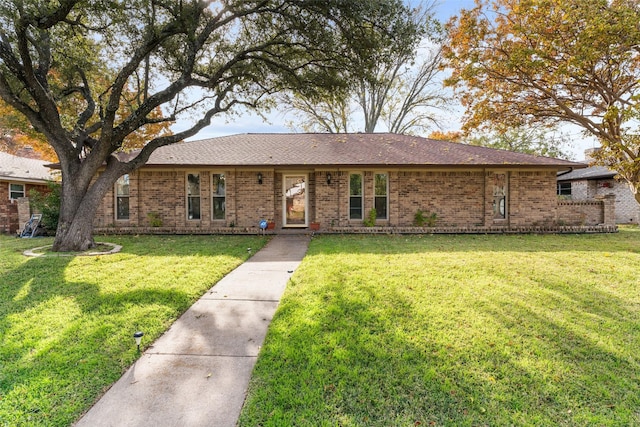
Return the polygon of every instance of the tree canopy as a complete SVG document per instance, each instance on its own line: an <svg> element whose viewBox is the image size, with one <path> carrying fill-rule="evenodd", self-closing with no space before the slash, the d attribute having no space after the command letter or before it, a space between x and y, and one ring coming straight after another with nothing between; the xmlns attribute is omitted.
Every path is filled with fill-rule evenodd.
<svg viewBox="0 0 640 427"><path fill-rule="evenodd" d="M47 142L42 134L35 132L25 116L21 114L0 99L0 151L6 152L11 154L18 155L26 148L31 148L38 158L54 162L58 160L54 150Z"/></svg>
<svg viewBox="0 0 640 427"><path fill-rule="evenodd" d="M528 126L534 123L549 125L568 123L581 127L586 133L597 137L603 148L598 154L599 162L615 169L630 185L640 203L640 139L638 130L640 77L640 3L634 0L477 0L475 9L463 11L447 25L449 42L445 49L446 64L454 70L447 83L456 89L466 110L464 126L466 130L489 127L503 132L510 127Z"/></svg>
<svg viewBox="0 0 640 427"><path fill-rule="evenodd" d="M568 150L572 145L567 136L559 132L552 132L548 129L537 126L527 126L523 127L516 127L510 128L503 132L492 132L488 133L484 132L478 135L472 135L467 138L466 142L472 145L477 145L492 148L518 152L540 156L566 159L571 160L573 156Z"/></svg>
<svg viewBox="0 0 640 427"><path fill-rule="evenodd" d="M355 74L366 75L398 37L405 37L417 30L405 19L409 11L400 0L228 0L217 2L194 0L169 1L67 0L52 2L41 0L14 0L0 3L0 97L12 108L25 116L34 130L42 134L58 156L62 173L61 211L54 246L54 250L82 250L94 245L91 234L93 218L100 201L118 178L144 164L156 148L189 138L208 125L212 117L233 111L234 107L267 108L273 94L286 90L294 90L307 96L348 85ZM151 137L135 155L118 156L127 146L127 140L140 131ZM151 126L170 124L178 120L189 124L178 133L148 131Z"/></svg>
<svg viewBox="0 0 640 427"><path fill-rule="evenodd" d="M298 91L281 93L283 109L295 115L295 121L290 121L290 127L307 131L342 133L357 131L373 132L384 126L389 133L407 133L424 131L437 122L437 112L446 106L448 101L438 77L442 60L440 41L441 37L441 26L433 17L433 2L423 2L404 17L407 30L396 34L395 41L379 52L370 73L359 73L363 65L355 60L340 72L356 75L351 85L343 87L339 92L334 90L316 93L312 96Z"/></svg>

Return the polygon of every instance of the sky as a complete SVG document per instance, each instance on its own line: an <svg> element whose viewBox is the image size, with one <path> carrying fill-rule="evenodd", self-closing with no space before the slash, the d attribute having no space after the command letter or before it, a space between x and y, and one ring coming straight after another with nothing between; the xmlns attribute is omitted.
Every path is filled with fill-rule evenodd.
<svg viewBox="0 0 640 427"><path fill-rule="evenodd" d="M232 117L217 117L212 120L211 124L189 140L196 140L228 135L247 133L280 133L293 132L285 124L287 120L293 120L293 114L284 115L275 111L267 116L267 121L255 114L246 113ZM474 8L474 0L436 0L435 9L436 18L442 22L448 21L452 16L457 15L460 10ZM569 136L572 142L571 152L575 160L582 160L584 156L584 150L598 145L591 139L585 138L578 129L570 127L563 127L560 132ZM462 106L454 104L447 116L447 120L442 120L440 124L443 131L454 131L460 129L463 112ZM174 131L180 131L180 123L174 127ZM410 0L410 4L419 3L419 0Z"/></svg>

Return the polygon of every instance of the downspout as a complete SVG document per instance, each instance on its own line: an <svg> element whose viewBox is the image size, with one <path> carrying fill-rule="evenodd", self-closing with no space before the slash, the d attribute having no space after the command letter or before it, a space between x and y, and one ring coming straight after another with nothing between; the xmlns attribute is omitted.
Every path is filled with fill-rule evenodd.
<svg viewBox="0 0 640 427"><path fill-rule="evenodd" d="M234 221L233 221L236 227L240 226L239 225L238 220L238 199L237 195L238 189L237 168L234 168L233 171L234 182L233 183L233 197L234 203L233 201L234 209Z"/></svg>
<svg viewBox="0 0 640 427"><path fill-rule="evenodd" d="M140 184L141 180L140 173L141 175L140 169L138 169L133 172L136 174L136 202L137 218L136 225L140 227L141 225L142 227L141 218L141 212L140 193L141 195L140 188ZM115 193L115 188L114 191Z"/></svg>
<svg viewBox="0 0 640 427"><path fill-rule="evenodd" d="M338 167L338 173L337 171L338 176L337 195L337 204L338 202L337 211L337 217L336 222L337 222L336 226L341 226L341 200L340 196L341 196L342 174L342 172Z"/></svg>
<svg viewBox="0 0 640 427"><path fill-rule="evenodd" d="M487 226L487 194L488 189L487 188L487 173L486 168L483 168L483 205L482 203L483 208L482 213L483 211L483 222L484 226Z"/></svg>

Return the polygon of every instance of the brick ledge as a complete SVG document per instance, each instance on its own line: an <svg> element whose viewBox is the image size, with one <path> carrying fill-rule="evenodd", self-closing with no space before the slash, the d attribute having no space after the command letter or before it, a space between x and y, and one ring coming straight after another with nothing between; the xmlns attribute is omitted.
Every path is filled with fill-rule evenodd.
<svg viewBox="0 0 640 427"><path fill-rule="evenodd" d="M596 225L592 226L530 226L508 227L334 227L312 232L317 234L572 234L595 233L614 233L618 231L618 227L609 225ZM122 235L147 234L152 235L261 235L290 234L291 230L274 229L264 231L255 227L195 228L140 227L96 227L93 234ZM310 229L295 229L295 233L312 233Z"/></svg>
<svg viewBox="0 0 640 427"><path fill-rule="evenodd" d="M351 233L390 234L547 234L603 233L614 233L618 231L618 226L602 225L596 225L592 226L530 226L508 227L335 227L326 231L330 233L342 233L347 234Z"/></svg>

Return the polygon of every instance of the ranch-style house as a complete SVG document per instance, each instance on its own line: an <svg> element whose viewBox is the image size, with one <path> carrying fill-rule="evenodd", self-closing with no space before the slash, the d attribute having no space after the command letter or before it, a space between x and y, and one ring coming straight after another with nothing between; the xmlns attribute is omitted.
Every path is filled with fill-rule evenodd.
<svg viewBox="0 0 640 427"><path fill-rule="evenodd" d="M556 193L557 172L585 168L586 164L557 159L404 135L383 133L365 134L293 134L242 134L176 144L157 149L145 165L129 175L122 176L103 202L95 221L96 231L114 233L254 233L267 221L274 231L317 229L321 232L464 232L615 231L612 199L605 197L588 203L559 200Z"/></svg>

